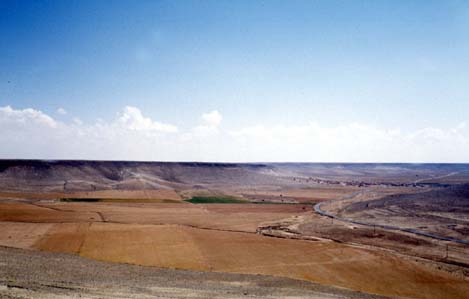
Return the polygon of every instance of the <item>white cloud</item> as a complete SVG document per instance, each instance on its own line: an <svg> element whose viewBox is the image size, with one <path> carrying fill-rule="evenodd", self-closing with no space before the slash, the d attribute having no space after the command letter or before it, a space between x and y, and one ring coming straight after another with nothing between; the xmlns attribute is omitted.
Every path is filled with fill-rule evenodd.
<svg viewBox="0 0 469 299"><path fill-rule="evenodd" d="M118 123L124 127L131 130L142 131L156 131L160 132L173 133L178 131L177 127L173 125L157 122L147 117L144 117L142 113L138 108L130 106L126 106L123 112L119 115Z"/></svg>
<svg viewBox="0 0 469 299"><path fill-rule="evenodd" d="M186 134L186 139L189 139L193 137L205 137L218 134L220 132L219 127L223 118L220 112L216 110L212 111L201 115L202 124L198 125L193 128L189 134Z"/></svg>
<svg viewBox="0 0 469 299"><path fill-rule="evenodd" d="M67 112L64 108L60 107L55 111L59 114L62 115L66 115L67 113Z"/></svg>
<svg viewBox="0 0 469 299"><path fill-rule="evenodd" d="M216 127L214 126L201 125L194 127L192 130L192 135L200 137L208 136L217 134L219 133L219 129Z"/></svg>
<svg viewBox="0 0 469 299"><path fill-rule="evenodd" d="M4 107L0 107L0 121L2 124L2 126L15 125L36 126L36 125L52 127L56 127L58 125L54 119L40 111L30 108L25 109L21 110L16 110L9 106Z"/></svg>
<svg viewBox="0 0 469 299"><path fill-rule="evenodd" d="M222 116L217 110L213 110L212 112L206 113L202 115L202 119L204 122L206 126L210 126L215 127L219 126L221 122L223 117Z"/></svg>
<svg viewBox="0 0 469 299"><path fill-rule="evenodd" d="M68 123L57 121L39 110L31 109L15 109L8 106L0 108L0 158L88 159L98 159L198 161L295 161L402 162L469 162L469 128L463 123L457 124L452 128L426 128L410 131L399 129L385 129L363 124L354 123L331 127L325 127L315 123L294 126L280 124L273 126L260 125L229 130L220 130L221 114L212 112L202 115L202 124L184 131L178 131L176 126L158 122L146 116L136 107L126 107L114 120L108 121L101 120L91 124L76 119Z"/></svg>
<svg viewBox="0 0 469 299"><path fill-rule="evenodd" d="M72 120L74 124L78 125L80 125L78 126L83 125L83 121L79 118L78 117L74 117Z"/></svg>
<svg viewBox="0 0 469 299"><path fill-rule="evenodd" d="M280 125L268 128L260 126L244 128L228 133L244 145L239 148L245 152L245 156L251 156L264 157L268 160L295 161L314 161L389 162L446 162L469 161L469 132L463 130L460 125L457 129L424 128L413 132L403 132L397 129L386 130L355 123L331 128L323 127L314 123L301 126L284 126Z"/></svg>

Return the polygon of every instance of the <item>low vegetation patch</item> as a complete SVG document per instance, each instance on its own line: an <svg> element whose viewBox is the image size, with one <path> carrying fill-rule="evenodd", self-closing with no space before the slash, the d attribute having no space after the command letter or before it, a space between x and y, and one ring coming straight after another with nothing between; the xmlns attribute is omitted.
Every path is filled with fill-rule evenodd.
<svg viewBox="0 0 469 299"><path fill-rule="evenodd" d="M190 199L186 200L185 201L196 204L215 203L228 203L226 204L237 203L241 204L244 203L249 203L249 201L238 199L233 197L213 196L195 196Z"/></svg>
<svg viewBox="0 0 469 299"><path fill-rule="evenodd" d="M61 198L60 201L63 202L113 202L118 203L116 202L139 203L181 203L181 201L179 200L168 199L148 198Z"/></svg>
<svg viewBox="0 0 469 299"><path fill-rule="evenodd" d="M63 202L98 202L101 200L97 198L61 198L60 201Z"/></svg>

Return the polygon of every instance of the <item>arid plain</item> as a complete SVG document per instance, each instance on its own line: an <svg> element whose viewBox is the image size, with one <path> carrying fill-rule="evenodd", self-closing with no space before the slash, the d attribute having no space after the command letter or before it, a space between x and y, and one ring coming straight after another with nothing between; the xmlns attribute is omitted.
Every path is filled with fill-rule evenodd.
<svg viewBox="0 0 469 299"><path fill-rule="evenodd" d="M91 298L166 297L222 298L255 297L343 298L388 297L421 298L467 298L469 291L469 164L238 164L5 160L0 162L0 266L0 298L38 298L83 296ZM53 275L67 271L81 273L75 274ZM137 280L138 273L146 277Z"/></svg>

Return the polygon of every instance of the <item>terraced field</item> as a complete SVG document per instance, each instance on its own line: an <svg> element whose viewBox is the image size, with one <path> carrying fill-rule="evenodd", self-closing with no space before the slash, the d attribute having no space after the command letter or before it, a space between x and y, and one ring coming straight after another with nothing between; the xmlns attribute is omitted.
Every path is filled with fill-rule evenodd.
<svg viewBox="0 0 469 299"><path fill-rule="evenodd" d="M327 241L307 241L267 237L256 233L258 226L265 222L278 221L287 218L313 214L310 205L251 204L189 204L119 203L81 203L47 202L22 203L2 202L0 206L0 245L54 252L70 253L97 260L148 266L201 271L272 275L310 281L327 285L332 285L374 294L420 298L444 297L462 299L469 290L469 283L443 271L437 271L413 260L382 251L368 249Z"/></svg>

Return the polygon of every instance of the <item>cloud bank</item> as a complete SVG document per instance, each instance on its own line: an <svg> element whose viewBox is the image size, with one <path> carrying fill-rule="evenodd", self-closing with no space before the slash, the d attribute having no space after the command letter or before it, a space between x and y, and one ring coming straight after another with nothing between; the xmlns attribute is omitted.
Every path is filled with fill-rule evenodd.
<svg viewBox="0 0 469 299"><path fill-rule="evenodd" d="M297 126L286 125L266 126L261 124L254 126L239 128L222 128L222 114L216 110L208 112L200 116L198 125L186 130L180 130L176 125L159 122L145 115L137 107L127 106L113 120L106 122L85 123L76 117L71 117L69 122L58 120L34 108L18 109L7 106L0 108L0 158L74 159L135 160L175 161L219 161L238 162L281 161L304 162L469 162L469 130L464 122L450 129L436 128L424 128L412 131L405 131L397 129L383 129L364 124L354 123L333 127L325 127L313 122Z"/></svg>

